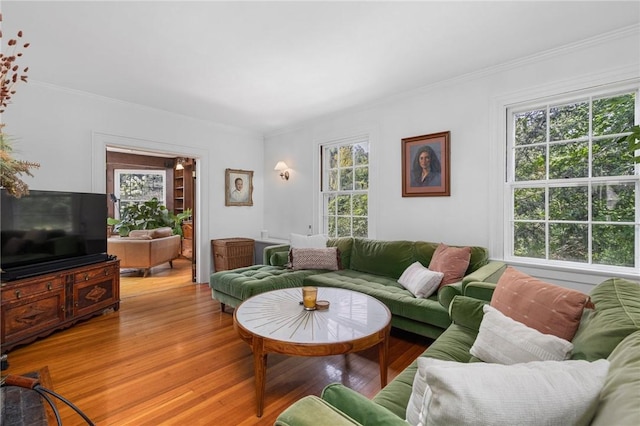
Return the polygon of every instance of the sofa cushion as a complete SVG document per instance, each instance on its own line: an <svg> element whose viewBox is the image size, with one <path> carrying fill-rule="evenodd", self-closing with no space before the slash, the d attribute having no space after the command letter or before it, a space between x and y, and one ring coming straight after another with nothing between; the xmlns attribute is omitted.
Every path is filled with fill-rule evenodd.
<svg viewBox="0 0 640 426"><path fill-rule="evenodd" d="M349 268L350 264L354 238L352 237L341 237L337 238L331 238L326 242L327 247L337 247L340 253L341 261L342 268Z"/></svg>
<svg viewBox="0 0 640 426"><path fill-rule="evenodd" d="M512 364L536 361L554 360L559 361L567 359L573 346L570 342L553 335L542 333L508 317L489 305L483 305L484 315L477 338L470 350L471 354L485 362L504 364Z"/></svg>
<svg viewBox="0 0 640 426"><path fill-rule="evenodd" d="M610 361L600 360L594 362L578 361L538 361L520 364L508 365L485 363L474 363L464 364L427 358L418 358L418 369L425 369L426 383L423 410L420 417L424 424L489 425L570 425L587 424L595 412L600 391L603 387Z"/></svg>
<svg viewBox="0 0 640 426"><path fill-rule="evenodd" d="M388 241L359 238L354 238L353 247L350 263L350 269L357 271L392 278L396 281L406 268L415 261L413 242L407 241Z"/></svg>
<svg viewBox="0 0 640 426"><path fill-rule="evenodd" d="M469 349L475 340L477 333L472 331L467 328L452 324L432 343L422 355L431 358L461 362L466 363L471 360ZM417 359L401 372L384 388L379 393L374 396L373 401L391 411L401 418L405 418L406 410L412 391L412 387L417 369Z"/></svg>
<svg viewBox="0 0 640 426"><path fill-rule="evenodd" d="M422 298L428 297L433 294L438 287L444 275L443 273L429 270L430 269L424 267L420 262L416 261L407 268L402 274L398 280L398 283L411 292L414 296Z"/></svg>
<svg viewBox="0 0 640 426"><path fill-rule="evenodd" d="M342 270L310 275L304 278L304 285L323 287L335 287L347 289L367 294L383 302L389 309L394 317L397 316L411 319L424 323L424 316L429 314L429 323L444 329L450 324L448 313L439 303L435 295L425 299L414 297L411 292L403 288L395 279L379 275L374 275L356 271L351 269Z"/></svg>
<svg viewBox="0 0 640 426"><path fill-rule="evenodd" d="M280 267L286 266L289 262L289 253L288 251L286 252L274 252L271 256L269 260L269 264L273 266L282 266Z"/></svg>
<svg viewBox="0 0 640 426"><path fill-rule="evenodd" d="M579 359L592 360L608 357L616 346L628 335L640 330L640 283L620 278L613 278L603 282L594 288L590 294L595 308L587 313L573 341L574 347L571 359Z"/></svg>
<svg viewBox="0 0 640 426"><path fill-rule="evenodd" d="M584 308L590 301L589 296L575 290L548 283L532 277L512 267L507 267L504 273L500 278L491 299L491 305L507 316L545 334L552 334L569 341L573 339L580 322Z"/></svg>
<svg viewBox="0 0 640 426"><path fill-rule="evenodd" d="M291 233L290 236L290 246L293 248L325 248L328 239L326 235L319 234L315 235L306 235Z"/></svg>
<svg viewBox="0 0 640 426"><path fill-rule="evenodd" d="M451 247L441 243L436 250L429 264L429 270L442 272L444 276L440 284L442 286L460 281L465 274L470 261L471 251L470 247Z"/></svg>
<svg viewBox="0 0 640 426"><path fill-rule="evenodd" d="M608 358L610 362L609 372L600 395L600 401L591 426L636 425L640 424L640 410L638 406L638 397L640 393L640 330L628 336L617 346Z"/></svg>
<svg viewBox="0 0 640 426"><path fill-rule="evenodd" d="M220 292L242 301L254 295L273 290L284 288L302 287L304 277L319 272L316 270L301 270L295 271L281 267L260 265L253 265L253 266L226 271L217 272L212 274L210 278L210 287L216 292Z"/></svg>
<svg viewBox="0 0 640 426"><path fill-rule="evenodd" d="M289 255L290 267L294 270L311 269L340 270L340 257L338 249L335 247L325 247L323 248L291 248Z"/></svg>

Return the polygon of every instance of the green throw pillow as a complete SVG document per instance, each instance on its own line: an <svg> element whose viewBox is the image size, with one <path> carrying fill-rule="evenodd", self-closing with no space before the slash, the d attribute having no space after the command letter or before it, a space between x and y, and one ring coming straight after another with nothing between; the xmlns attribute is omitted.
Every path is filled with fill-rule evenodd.
<svg viewBox="0 0 640 426"><path fill-rule="evenodd" d="M271 255L270 260L270 264L274 266L284 266L288 263L289 259L289 253L288 251L286 252L276 252Z"/></svg>

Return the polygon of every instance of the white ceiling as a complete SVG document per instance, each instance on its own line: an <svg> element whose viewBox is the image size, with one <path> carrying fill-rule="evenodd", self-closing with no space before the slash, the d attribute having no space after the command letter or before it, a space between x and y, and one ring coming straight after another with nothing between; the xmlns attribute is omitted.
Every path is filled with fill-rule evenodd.
<svg viewBox="0 0 640 426"><path fill-rule="evenodd" d="M464 74L518 59L640 22L640 1L590 1L412 2L337 2L91 1L2 1L4 43L20 29L31 46L25 52L23 63L30 66L29 77L32 81L58 85L203 119L266 133L348 108L352 108Z"/></svg>

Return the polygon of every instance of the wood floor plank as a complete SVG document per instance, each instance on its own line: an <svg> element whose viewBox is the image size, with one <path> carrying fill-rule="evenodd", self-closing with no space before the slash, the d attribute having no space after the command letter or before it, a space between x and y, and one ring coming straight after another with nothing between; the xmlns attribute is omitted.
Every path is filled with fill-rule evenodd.
<svg viewBox="0 0 640 426"><path fill-rule="evenodd" d="M314 358L269 354L268 361L264 412L261 418L255 417L255 392L251 349L236 335L231 314L221 312L219 303L212 299L208 285L191 283L191 265L186 261L174 261L174 269L167 266L153 268L151 276L142 278L131 272L121 275L121 306L119 311L99 316L25 346L16 348L9 353L9 369L4 374L21 374L47 366L55 390L78 406L98 425L272 425L279 413L301 397L311 394L318 395L328 383L341 382L370 398L378 392L380 385L377 351L372 349L355 354ZM393 330L390 342L389 375L390 381L419 355L430 343L429 339ZM81 425L83 420L66 407L60 407L64 425Z"/></svg>

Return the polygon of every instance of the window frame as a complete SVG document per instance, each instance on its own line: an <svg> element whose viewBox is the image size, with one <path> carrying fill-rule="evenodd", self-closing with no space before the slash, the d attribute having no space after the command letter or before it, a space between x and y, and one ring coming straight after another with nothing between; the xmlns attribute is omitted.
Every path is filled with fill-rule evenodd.
<svg viewBox="0 0 640 426"><path fill-rule="evenodd" d="M318 196L319 204L319 225L320 233L327 235L331 238L336 237L333 235L329 235L328 222L330 216L327 211L327 197L331 196L367 194L367 216L353 216L353 203L351 206L351 215L339 215L338 212L332 216L336 218L341 217L350 217L350 222L351 236L353 236L353 219L363 217L367 219L367 231L366 235L358 235L359 237L370 238L372 233L371 212L371 177L372 173L371 150L371 138L369 134L362 134L356 136L338 139L326 140L318 144L319 150L319 198ZM330 161L325 154L326 150L336 147L337 148L345 146L355 146L361 144L367 144L367 189L355 189L355 170L358 166L354 162L350 168L354 170L353 183L354 181L354 188L350 190L344 190L339 188L334 191L327 189L327 185L329 181L329 169L326 168L326 162ZM338 225L336 223L336 233L338 229ZM340 181L339 175L337 180ZM353 154L355 158L355 150Z"/></svg>
<svg viewBox="0 0 640 426"><path fill-rule="evenodd" d="M163 192L162 199L160 199L160 204L167 206L167 194L168 190L167 171L164 169L114 169L114 183L113 188L115 197L119 200L117 207L114 210L114 218L119 219L120 217L120 211L122 208L123 201L141 203L149 200L151 198L142 198L134 200L129 199L125 200L122 200L120 184L120 178L122 175L133 174L137 174L162 175L163 188L162 191Z"/></svg>
<svg viewBox="0 0 640 426"><path fill-rule="evenodd" d="M635 92L635 125L640 121L640 88L638 82L628 84L611 84L589 89L578 90L560 95L550 95L528 101L501 105L504 119L502 127L504 133L503 180L503 208L502 233L503 237L502 246L503 259L510 264L520 264L532 266L559 268L563 269L599 272L605 274L613 274L628 275L637 274L640 267L640 165L635 165L633 175L619 176L592 176L592 150L589 148L588 163L588 176L568 179L550 179L549 174L549 147L562 141L549 141L548 128L545 140L545 179L529 181L515 181L515 134L514 117L517 113L544 108L548 118L549 106L560 106L584 100L589 101L589 131L587 137L582 139L590 145L598 139L616 137L617 134L593 136L592 127L593 120L592 111L592 104L594 100L631 92ZM545 258L522 257L514 255L514 225L515 221L514 191L519 188L544 188L545 196L548 200L550 187L587 186L587 220L578 222L588 226L588 260L583 262L550 259L549 224L557 222L549 217L548 201L545 204L544 220L539 221L545 225ZM631 225L635 226L634 249L634 266L630 267L593 263L592 233L594 224L607 224L594 219L592 213L593 204L592 189L603 182L620 184L631 182L635 184L635 222L609 222L611 223Z"/></svg>

